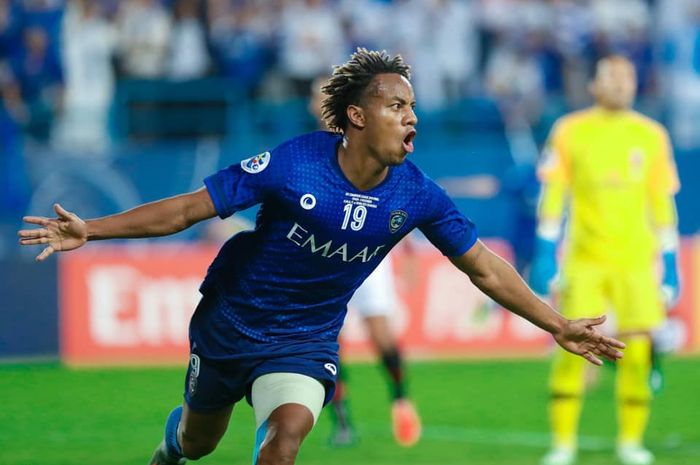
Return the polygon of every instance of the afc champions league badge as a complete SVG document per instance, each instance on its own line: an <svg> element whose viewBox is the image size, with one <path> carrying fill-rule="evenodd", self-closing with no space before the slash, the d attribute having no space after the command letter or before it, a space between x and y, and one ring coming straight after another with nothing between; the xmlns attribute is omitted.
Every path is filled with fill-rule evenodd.
<svg viewBox="0 0 700 465"><path fill-rule="evenodd" d="M196 393L198 377L200 369L200 358L195 354L191 354L190 359L190 369L188 379L188 392L191 397Z"/></svg>
<svg viewBox="0 0 700 465"><path fill-rule="evenodd" d="M269 152L264 152L244 160L240 161L241 168L245 171L249 173L254 174L261 172L268 166L271 157Z"/></svg>
<svg viewBox="0 0 700 465"><path fill-rule="evenodd" d="M397 232L405 223L408 215L405 211L399 210L393 210L390 215L389 225L391 233Z"/></svg>

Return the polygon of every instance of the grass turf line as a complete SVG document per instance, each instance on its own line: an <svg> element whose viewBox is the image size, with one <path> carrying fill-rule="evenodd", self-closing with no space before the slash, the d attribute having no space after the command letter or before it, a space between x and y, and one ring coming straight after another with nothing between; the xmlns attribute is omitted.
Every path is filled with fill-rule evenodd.
<svg viewBox="0 0 700 465"><path fill-rule="evenodd" d="M404 465L533 465L538 463L548 444L546 401L547 361L520 361L418 362L409 365L410 391L418 406L424 422L424 438L415 448L403 449L393 443L389 422L388 389L378 364L355 364L348 367L350 406L361 439L355 447L335 450L327 446L331 422L325 412L303 446L297 463L305 465L333 464ZM145 464L161 436L166 414L180 401L184 380L184 369L161 368L73 370L54 364L0 366L0 398L4 400L0 413L0 463L4 465ZM647 436L649 446L657 456L656 465L688 465L700 463L700 431L697 418L700 411L700 358L667 359L665 366L667 386L654 402L650 427ZM581 427L582 447L579 465L612 465L617 463L613 456L615 425L612 369L602 368L599 382L587 395ZM244 402L235 408L231 425L217 452L197 462L206 465L250 464L254 430L252 411Z"/></svg>

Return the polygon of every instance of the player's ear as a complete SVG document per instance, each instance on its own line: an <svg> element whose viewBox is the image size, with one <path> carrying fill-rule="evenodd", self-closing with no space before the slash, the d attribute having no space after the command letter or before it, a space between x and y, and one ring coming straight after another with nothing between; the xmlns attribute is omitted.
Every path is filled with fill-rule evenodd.
<svg viewBox="0 0 700 465"><path fill-rule="evenodd" d="M365 124L366 124L364 112L362 108L358 106L354 105L349 105L346 111L349 122L353 125L360 128L364 128Z"/></svg>

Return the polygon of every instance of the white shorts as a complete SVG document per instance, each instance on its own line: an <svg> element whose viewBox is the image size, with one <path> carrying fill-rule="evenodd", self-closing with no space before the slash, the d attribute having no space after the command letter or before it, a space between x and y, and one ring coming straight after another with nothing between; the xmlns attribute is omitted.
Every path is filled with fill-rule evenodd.
<svg viewBox="0 0 700 465"><path fill-rule="evenodd" d="M398 300L392 263L391 255L388 255L368 277L356 291L348 304L348 307L358 312L362 317L389 316L394 312L398 305Z"/></svg>

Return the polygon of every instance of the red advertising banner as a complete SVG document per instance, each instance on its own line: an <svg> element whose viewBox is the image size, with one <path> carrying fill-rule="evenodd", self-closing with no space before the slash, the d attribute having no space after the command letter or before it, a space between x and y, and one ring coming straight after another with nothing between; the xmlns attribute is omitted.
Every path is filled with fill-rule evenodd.
<svg viewBox="0 0 700 465"><path fill-rule="evenodd" d="M682 268L681 277L683 287L682 290L681 300L677 309L672 312L672 316L676 315L683 322L683 326L687 334L687 339L684 345L685 350L696 352L700 352L700 235L682 242L681 264Z"/></svg>
<svg viewBox="0 0 700 465"><path fill-rule="evenodd" d="M523 319L501 308L477 289L463 273L456 268L431 245L413 246L407 254L402 248L392 253L400 304L392 318L392 324L405 349L410 356L422 358L451 357L512 356L540 354L545 352L551 339L542 331ZM366 355L371 353L360 317L350 307L342 337L343 356ZM510 249L505 243L498 241L488 241L489 247L507 259L510 255Z"/></svg>
<svg viewBox="0 0 700 465"><path fill-rule="evenodd" d="M147 245L134 247L130 246L91 246L77 252L61 255L59 265L60 327L60 348L62 360L72 364L173 363L188 360L188 322L200 297L198 288L209 264L215 255L217 249L191 245L157 246Z"/></svg>
<svg viewBox="0 0 700 465"><path fill-rule="evenodd" d="M401 301L392 322L395 331L409 355L419 358L525 356L546 354L554 342L549 336L525 320L499 307L472 285L468 278L431 246L418 248L407 254L400 249L393 253L397 285ZM700 299L697 293L700 285L700 238L688 238L681 242L680 265L683 284L681 298L676 307L669 312L670 332L683 352L700 352ZM350 308L342 334L342 350L344 356L365 358L374 354L368 340L360 317ZM487 245L502 257L510 258L510 247L505 242L490 240Z"/></svg>
<svg viewBox="0 0 700 465"><path fill-rule="evenodd" d="M61 255L59 266L61 345L61 357L71 364L176 363L186 360L188 321L199 299L198 287L216 252L215 248L199 245L119 246L92 246L80 251ZM408 253L400 249L394 253L394 269L400 302L391 322L408 355L420 358L543 355L551 346L551 338L528 322L500 308L474 287L466 277L432 247L418 245ZM680 303L672 313L686 352L700 349L700 305L695 289L700 289L700 240L688 239L683 242L681 256L684 290ZM362 358L372 354L360 317L350 308L343 333L343 357ZM498 241L489 241L489 246L502 256L509 257L508 245Z"/></svg>

